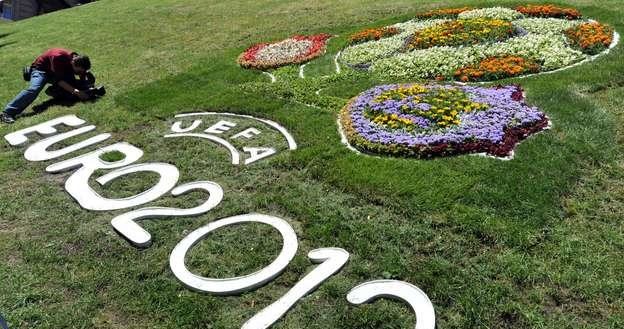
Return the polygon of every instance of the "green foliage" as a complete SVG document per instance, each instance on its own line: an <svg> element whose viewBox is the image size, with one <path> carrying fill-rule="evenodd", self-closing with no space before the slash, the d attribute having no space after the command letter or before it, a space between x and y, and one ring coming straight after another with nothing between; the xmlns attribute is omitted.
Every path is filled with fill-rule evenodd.
<svg viewBox="0 0 624 329"><path fill-rule="evenodd" d="M123 153L116 151L112 152L110 152L102 154L100 157L102 160L110 162L113 162L122 160L124 157Z"/></svg>
<svg viewBox="0 0 624 329"><path fill-rule="evenodd" d="M344 72L340 74L302 79L297 77L294 72L292 66L285 71L283 70L276 72L277 81L275 83L265 82L252 82L241 84L239 89L249 95L262 95L265 97L276 97L293 101L311 107L336 111L344 106L349 99L328 95L324 92L327 87L338 85L345 84L358 79L366 79L366 74L350 70Z"/></svg>

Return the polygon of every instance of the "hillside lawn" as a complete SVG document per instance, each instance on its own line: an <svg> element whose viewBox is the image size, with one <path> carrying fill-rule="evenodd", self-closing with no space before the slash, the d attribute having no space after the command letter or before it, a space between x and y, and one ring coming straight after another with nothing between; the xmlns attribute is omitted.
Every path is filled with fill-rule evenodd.
<svg viewBox="0 0 624 329"><path fill-rule="evenodd" d="M383 278L407 281L426 291L434 306L438 328L624 328L624 53L621 45L597 61L554 74L503 82L523 84L529 102L549 114L554 128L529 139L517 147L514 161L467 156L422 160L371 157L354 154L341 144L336 125L337 113L349 98L374 85L388 82L353 73L328 82L320 77L331 72L333 55L345 45L350 32L406 20L416 13L438 7L517 5L527 1L470 1L376 0L308 1L102 0L87 5L14 23L0 22L0 103L5 104L25 86L19 70L48 47L63 46L91 56L98 81L106 85L108 94L98 102L52 107L41 114L21 118L13 125L0 125L0 136L71 112L97 127L97 133L111 132L113 141L127 141L146 152L141 161L174 163L181 172L180 181L210 180L222 185L226 197L217 208L200 217L148 220L140 222L155 238L152 246L142 251L133 247L112 230L109 220L125 211L95 212L84 210L63 190L65 175L44 174L44 168L53 161L35 163L24 160L24 148L0 144L0 312L14 328L236 328L280 297L314 267L306 257L310 249L340 246L352 254L345 268L296 305L273 328L412 328L416 318L405 304L387 299L356 308L345 300L349 290L362 282ZM169 255L174 246L190 232L216 219L255 212L286 218L298 233L300 245L296 258L278 279L255 291L229 298L187 290L169 270ZM251 166L232 167L225 151L210 144L163 138L175 114L200 110L246 114L281 122L294 136L300 149ZM251 273L269 264L281 248L279 233L261 224L224 229L197 244L186 261L195 274L222 278ZM262 73L239 68L234 59L250 44L321 32L340 36L330 40L328 54L308 65L307 79L280 85L296 92L280 94ZM624 33L624 7L621 0L573 0L558 3L578 8L586 16L609 24ZM150 187L157 177L136 174L103 187L91 185L107 197L131 196ZM166 197L150 204L192 208L206 196L195 192L180 198ZM322 83L326 97L307 107L304 101ZM293 69L278 70L279 77L297 76ZM44 94L34 104L46 101Z"/></svg>

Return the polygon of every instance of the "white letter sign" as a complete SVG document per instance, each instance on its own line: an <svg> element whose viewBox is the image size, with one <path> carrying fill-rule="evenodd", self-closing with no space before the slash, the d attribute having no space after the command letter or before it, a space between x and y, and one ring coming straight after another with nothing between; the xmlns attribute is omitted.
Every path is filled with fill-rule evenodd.
<svg viewBox="0 0 624 329"><path fill-rule="evenodd" d="M209 197L202 205L188 209L182 209L162 207L149 207L125 213L114 218L111 222L116 231L127 239L134 245L138 247L148 247L151 243L151 234L134 221L146 218L155 218L171 216L196 216L208 212L219 204L223 198L223 190L218 184L206 181L195 182L184 184L175 188L171 191L171 195L178 196L193 190L203 190L209 193Z"/></svg>
<svg viewBox="0 0 624 329"><path fill-rule="evenodd" d="M165 134L165 138L176 138L187 137L204 139L225 148L231 154L231 164L236 165L244 164L248 165L267 158L285 148L280 146L285 138L288 150L294 150L298 147L291 134L283 127L275 122L250 116L227 113L207 112L176 115L176 119L190 117L200 117L204 119L195 119L184 127L184 121L175 121L170 128L172 133ZM203 124L208 125L214 123L202 132L199 127ZM244 128L237 128L244 123ZM229 122L220 118L228 118ZM262 134L262 138L254 138Z"/></svg>
<svg viewBox="0 0 624 329"><path fill-rule="evenodd" d="M170 256L170 267L175 276L189 288L218 295L230 295L237 294L260 287L280 275L295 255L298 247L297 236L290 224L284 220L276 217L259 214L246 214L222 219L211 223L192 232L181 241L173 250ZM226 226L244 223L262 223L270 225L279 231L283 239L282 249L278 257L268 266L254 273L239 277L224 279L217 279L201 277L190 272L185 265L185 257L189 250L211 232Z"/></svg>
<svg viewBox="0 0 624 329"><path fill-rule="evenodd" d="M26 135L35 132L41 135L51 135L57 133L55 126L60 124L64 124L68 126L76 127L81 125L85 123L85 121L79 118L74 115L68 115L53 119L43 123L8 134L4 138L13 146L20 145L28 141Z"/></svg>
<svg viewBox="0 0 624 329"><path fill-rule="evenodd" d="M127 166L140 158L144 154L141 150L127 143L120 142L89 153L48 166L45 171L53 173L79 168L65 181L65 189L84 209L100 211L120 209L136 206L155 200L172 189L178 181L179 173L175 166L163 163L152 163ZM97 182L103 185L121 176L138 172L155 172L160 176L157 184L148 190L132 197L119 199L108 199L101 196L89 186L89 180L96 170L120 168L125 167L106 174L96 179ZM114 151L120 152L125 155L124 159L113 162L104 161L99 156Z"/></svg>
<svg viewBox="0 0 624 329"><path fill-rule="evenodd" d="M316 264L320 263L320 265L311 271L288 292L274 303L264 309L249 320L243 325L242 329L264 329L268 328L283 316L288 310L294 306L296 302L317 288L322 283L341 269L347 263L350 254L342 248L323 248L310 251L308 256L312 262Z"/></svg>
<svg viewBox="0 0 624 329"><path fill-rule="evenodd" d="M51 146L63 140L94 130L96 127L92 125L76 129L41 140L26 149L24 156L28 161L44 161L57 158L83 148L99 143L108 139L111 135L107 133L97 135L88 139L66 147L62 149L53 151L46 150Z"/></svg>
<svg viewBox="0 0 624 329"><path fill-rule="evenodd" d="M353 304L360 304L372 301L378 298L387 298L398 299L407 302L412 308L416 315L416 324L415 329L435 329L435 313L433 305L427 296L422 290L415 286L406 282L391 280L378 280L362 284L352 289L347 296L347 300Z"/></svg>
<svg viewBox="0 0 624 329"><path fill-rule="evenodd" d="M205 130L206 133L213 134L220 134L227 131L236 126L236 125L237 124L222 120Z"/></svg>

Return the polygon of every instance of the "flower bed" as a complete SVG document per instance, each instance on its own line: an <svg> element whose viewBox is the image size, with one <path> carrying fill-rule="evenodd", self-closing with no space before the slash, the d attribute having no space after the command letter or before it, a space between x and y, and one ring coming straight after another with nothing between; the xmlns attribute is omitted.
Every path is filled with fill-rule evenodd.
<svg viewBox="0 0 624 329"><path fill-rule="evenodd" d="M459 19L465 19L484 18L506 20L510 21L513 20L523 18L523 14L515 10L509 8L499 7L493 7L489 8L484 8L467 11L460 13L458 16Z"/></svg>
<svg viewBox="0 0 624 329"><path fill-rule="evenodd" d="M613 30L610 26L595 22L591 22L587 23L584 23L566 30L566 35L573 46L576 47L586 54L594 55L600 53L609 47L613 41Z"/></svg>
<svg viewBox="0 0 624 329"><path fill-rule="evenodd" d="M379 40L382 38L392 36L398 34L399 30L395 27L385 27L381 28L377 28L367 29L351 35L349 38L349 44L355 44L373 40Z"/></svg>
<svg viewBox="0 0 624 329"><path fill-rule="evenodd" d="M451 18L457 18L458 15L464 12L474 9L470 7L462 7L460 8L456 8L438 9L429 11L422 13L417 14L415 18L422 19L428 19Z"/></svg>
<svg viewBox="0 0 624 329"><path fill-rule="evenodd" d="M327 41L331 36L327 34L319 34L310 36L296 35L290 38L274 43L262 43L251 46L240 55L237 60L238 64L243 67L264 70L292 64L298 64L306 62L323 54L325 50Z"/></svg>
<svg viewBox="0 0 624 329"><path fill-rule="evenodd" d="M416 49L425 49L437 46L453 46L468 45L489 42L501 41L510 37L514 34L511 23L507 21L496 19L491 19L477 18L475 19L461 19L447 22L424 29L415 32L402 49L402 51L408 51Z"/></svg>
<svg viewBox="0 0 624 329"><path fill-rule="evenodd" d="M430 12L417 16L421 18L388 26L399 30L399 34L348 46L341 52L340 59L342 63L354 68L366 70L383 79L434 79L457 80L463 77L455 74L458 70L477 67L492 58L513 57L521 57L528 63L534 63L540 68L537 73L560 69L585 60L609 47L615 36L615 31L600 24L596 25L587 20L573 19L578 16L569 8L563 8L544 6L539 10L526 6L527 15L513 9L496 7L471 10L455 9L444 11ZM480 81L491 80L536 73L532 64L530 68L514 74L484 74ZM596 26L593 31L583 26ZM433 18L450 17L453 19L435 19ZM600 30L597 26L603 26Z"/></svg>
<svg viewBox="0 0 624 329"><path fill-rule="evenodd" d="M582 17L581 13L577 10L573 8L568 8L551 5L528 5L524 6L517 6L515 10L529 17L542 17L563 18L571 20L579 19Z"/></svg>
<svg viewBox="0 0 624 329"><path fill-rule="evenodd" d="M463 82L476 81L489 81L518 76L529 73L536 73L540 71L540 66L534 62L518 56L502 56L488 58L482 61L477 65L464 67L458 70L454 74L455 78Z"/></svg>
<svg viewBox="0 0 624 329"><path fill-rule="evenodd" d="M546 128L549 121L546 115L537 109L524 103L524 97L520 86L479 87L436 84L428 84L384 85L375 87L364 92L355 98L341 111L340 120L342 128L350 145L366 153L422 158L473 153L485 153L492 156L509 157L519 142L529 136Z"/></svg>

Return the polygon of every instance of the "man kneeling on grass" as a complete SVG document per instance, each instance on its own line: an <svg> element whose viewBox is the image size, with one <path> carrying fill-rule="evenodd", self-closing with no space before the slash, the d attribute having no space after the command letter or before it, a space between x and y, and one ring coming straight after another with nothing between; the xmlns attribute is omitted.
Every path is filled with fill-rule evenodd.
<svg viewBox="0 0 624 329"><path fill-rule="evenodd" d="M13 123L18 115L35 100L47 83L53 84L45 92L56 99L69 101L88 100L104 95L105 91L103 87L94 88L95 78L89 71L91 67L90 58L65 49L55 48L46 51L35 60L30 67L24 70L24 79L30 82L30 86L21 92L8 104L0 115L0 121L7 123Z"/></svg>

